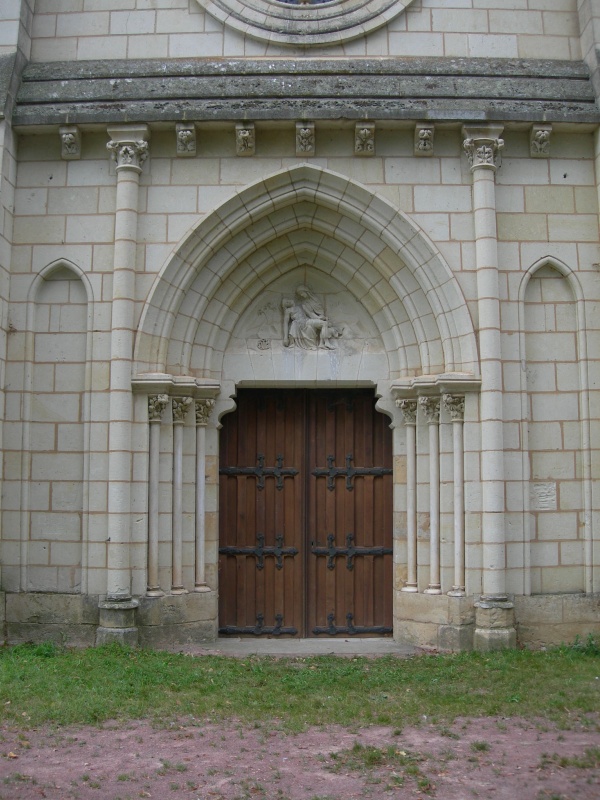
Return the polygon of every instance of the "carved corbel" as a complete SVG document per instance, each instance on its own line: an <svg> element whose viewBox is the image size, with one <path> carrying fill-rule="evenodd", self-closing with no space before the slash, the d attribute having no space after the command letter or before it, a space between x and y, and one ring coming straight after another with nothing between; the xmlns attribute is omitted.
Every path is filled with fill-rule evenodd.
<svg viewBox="0 0 600 800"><path fill-rule="evenodd" d="M78 126L63 126L59 128L59 133L61 140L61 158L64 160L77 160L81 158L81 134Z"/></svg>
<svg viewBox="0 0 600 800"><path fill-rule="evenodd" d="M549 158L550 154L550 139L552 131L552 125L548 124L532 125L530 136L530 156L533 158Z"/></svg>
<svg viewBox="0 0 600 800"><path fill-rule="evenodd" d="M296 122L296 156L315 156L315 126L314 122Z"/></svg>
<svg viewBox="0 0 600 800"><path fill-rule="evenodd" d="M196 154L196 130L193 123L176 123L176 155L179 157L194 157Z"/></svg>
<svg viewBox="0 0 600 800"><path fill-rule="evenodd" d="M236 154L239 156L251 156L255 155L255 128L254 123L240 123L236 124Z"/></svg>
<svg viewBox="0 0 600 800"><path fill-rule="evenodd" d="M435 130L434 125L424 124L417 124L415 128L414 137L414 155L418 157L429 157L433 156L434 150L434 134Z"/></svg>
<svg viewBox="0 0 600 800"><path fill-rule="evenodd" d="M355 127L355 155L360 156L375 156L375 123L369 122L358 122Z"/></svg>

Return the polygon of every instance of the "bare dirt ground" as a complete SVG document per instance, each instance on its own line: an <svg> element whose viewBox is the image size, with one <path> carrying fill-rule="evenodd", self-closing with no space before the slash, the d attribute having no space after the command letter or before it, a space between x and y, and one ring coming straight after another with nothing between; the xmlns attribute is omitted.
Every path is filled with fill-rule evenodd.
<svg viewBox="0 0 600 800"><path fill-rule="evenodd" d="M24 732L0 728L0 800L132 800L136 798L207 800L351 800L362 798L465 800L478 797L499 800L598 800L600 796L600 718L591 720L590 725L564 731L541 721L537 723L518 719L487 718L455 721L451 726L424 724L416 728L368 727L354 731L324 726L298 734L287 734L266 725L255 727L233 722L225 724L188 720L159 729L144 721L95 727L41 728Z"/></svg>

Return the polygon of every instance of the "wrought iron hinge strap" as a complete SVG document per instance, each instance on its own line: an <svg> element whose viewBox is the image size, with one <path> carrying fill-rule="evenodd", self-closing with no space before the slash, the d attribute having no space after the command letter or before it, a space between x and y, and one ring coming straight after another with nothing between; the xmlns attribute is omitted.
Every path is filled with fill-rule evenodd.
<svg viewBox="0 0 600 800"><path fill-rule="evenodd" d="M328 625L314 627L312 632L316 635L323 634L333 636L340 634L351 635L378 634L387 634L392 633L392 628L385 626L355 626L353 623L353 614L349 612L346 615L347 626L335 626L335 615L332 613L328 614L327 619Z"/></svg>
<svg viewBox="0 0 600 800"><path fill-rule="evenodd" d="M353 570L355 557L360 556L380 556L392 554L392 549L381 546L369 547L358 547L353 544L354 534L350 533L346 535L346 546L335 546L335 537L331 532L327 537L328 547L311 546L311 553L318 555L327 555L327 568L332 571L335 567L335 560L337 556L346 556L346 567L349 571Z"/></svg>
<svg viewBox="0 0 600 800"><path fill-rule="evenodd" d="M277 454L275 467L265 467L265 456L261 453L257 453L257 466L253 467L223 467L218 471L222 475L245 475L257 477L257 489L262 491L265 487L265 477L276 477L276 489L280 491L284 489L284 477L297 475L299 470L292 468L284 468L283 465L284 458L282 454Z"/></svg>
<svg viewBox="0 0 600 800"><path fill-rule="evenodd" d="M264 567L264 556L274 556L276 560L275 566L280 571L283 567L283 556L289 556L293 557L299 553L296 547L285 547L283 543L283 534L276 535L276 546L265 545L265 535L262 533L257 533L257 544L255 547L245 546L240 547L232 546L226 546L219 548L219 553L226 555L243 555L254 556L256 559L256 568L261 571Z"/></svg>
<svg viewBox="0 0 600 800"><path fill-rule="evenodd" d="M335 478L339 476L346 476L346 488L349 492L353 490L353 480L355 476L365 476L370 475L380 477L385 475L392 474L392 469L383 467L352 467L353 455L348 453L345 458L346 462L346 467L335 467L335 455L327 455L328 468L315 468L311 473L317 477L327 476L327 489L332 492L335 488Z"/></svg>
<svg viewBox="0 0 600 800"><path fill-rule="evenodd" d="M258 613L256 619L257 621L255 626L237 626L229 625L218 629L220 634L230 635L234 634L267 635L277 636L282 635L297 635L298 631L294 626L283 627L283 614L275 614L275 626L264 626L264 613Z"/></svg>

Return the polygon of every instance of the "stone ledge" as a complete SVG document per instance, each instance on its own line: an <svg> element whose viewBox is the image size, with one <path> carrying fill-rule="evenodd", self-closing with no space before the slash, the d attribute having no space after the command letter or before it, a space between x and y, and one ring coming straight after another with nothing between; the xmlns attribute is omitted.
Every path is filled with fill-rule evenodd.
<svg viewBox="0 0 600 800"><path fill-rule="evenodd" d="M61 62L29 65L23 76L13 120L18 125L172 121L186 120L203 121L330 119L434 120L458 122L471 120L573 122L598 123L600 117L587 67L581 62L557 62L548 60L419 58L381 59L281 59L224 61L203 59L161 61Z"/></svg>

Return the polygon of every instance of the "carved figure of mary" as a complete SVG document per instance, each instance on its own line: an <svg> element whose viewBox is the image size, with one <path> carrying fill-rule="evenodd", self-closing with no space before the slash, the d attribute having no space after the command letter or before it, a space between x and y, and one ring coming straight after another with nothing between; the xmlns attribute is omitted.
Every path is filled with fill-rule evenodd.
<svg viewBox="0 0 600 800"><path fill-rule="evenodd" d="M295 291L294 300L284 298L282 305L284 312L284 322L283 326L284 336L283 346L296 345L304 349L316 349L320 347L327 349L334 349L330 339L340 334L335 327L331 326L325 315L323 305L309 288L304 285L299 285Z"/></svg>

